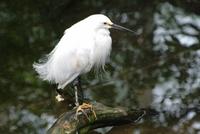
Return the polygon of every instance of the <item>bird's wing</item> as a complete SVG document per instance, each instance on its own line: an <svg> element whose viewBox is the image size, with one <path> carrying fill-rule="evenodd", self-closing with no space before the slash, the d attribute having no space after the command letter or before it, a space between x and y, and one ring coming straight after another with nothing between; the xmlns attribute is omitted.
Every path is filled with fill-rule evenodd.
<svg viewBox="0 0 200 134"><path fill-rule="evenodd" d="M92 66L91 59L90 59L93 48L91 48L92 42L94 45L92 38L88 38L88 35L82 35L81 37L79 33L78 35L73 32L69 31L67 31L63 36L52 52L48 55L46 60L41 63L37 64L33 64L35 69L39 74L42 79L57 83L58 84L58 88L63 88L69 83L74 80L77 76L90 70Z"/></svg>

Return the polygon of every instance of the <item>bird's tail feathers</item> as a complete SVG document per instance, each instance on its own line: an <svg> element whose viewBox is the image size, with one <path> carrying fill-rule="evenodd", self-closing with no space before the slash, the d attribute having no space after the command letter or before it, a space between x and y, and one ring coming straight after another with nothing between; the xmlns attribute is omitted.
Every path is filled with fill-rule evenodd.
<svg viewBox="0 0 200 134"><path fill-rule="evenodd" d="M44 57L40 59L38 63L34 62L33 67L39 75L40 78L44 80L46 80L52 82L54 81L51 76L49 70L49 69L51 62L52 58L51 60L51 53L49 54Z"/></svg>

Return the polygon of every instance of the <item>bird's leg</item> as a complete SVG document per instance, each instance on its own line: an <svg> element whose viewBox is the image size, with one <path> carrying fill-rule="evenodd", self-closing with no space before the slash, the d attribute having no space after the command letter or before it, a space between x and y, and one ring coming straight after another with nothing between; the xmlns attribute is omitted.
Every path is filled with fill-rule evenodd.
<svg viewBox="0 0 200 134"><path fill-rule="evenodd" d="M81 77L79 75L77 79L78 81L78 88L80 92L80 98L81 96L80 100L83 101L84 97L83 88L82 90L81 81Z"/></svg>
<svg viewBox="0 0 200 134"><path fill-rule="evenodd" d="M79 106L79 101L82 105L82 102L84 98L83 89L82 91L80 76L79 76L74 80L73 84L75 91L75 105L78 106ZM80 95L80 100L79 98Z"/></svg>
<svg viewBox="0 0 200 134"><path fill-rule="evenodd" d="M78 108L79 104L78 95L78 90L77 86L73 87L75 88L75 104Z"/></svg>
<svg viewBox="0 0 200 134"><path fill-rule="evenodd" d="M95 111L94 110L92 105L91 104L83 103L84 95L81 85L81 83L80 76L74 81L73 85L75 90L75 104L77 108L76 113L76 119L77 117L79 112L81 112L85 115L88 120L89 120L89 117L85 111L85 110L89 109L91 110L93 115L94 115L95 119L97 118L96 115ZM80 98L81 96L80 100L78 97L79 97L78 91L80 91ZM81 105L78 104L82 103L81 104Z"/></svg>

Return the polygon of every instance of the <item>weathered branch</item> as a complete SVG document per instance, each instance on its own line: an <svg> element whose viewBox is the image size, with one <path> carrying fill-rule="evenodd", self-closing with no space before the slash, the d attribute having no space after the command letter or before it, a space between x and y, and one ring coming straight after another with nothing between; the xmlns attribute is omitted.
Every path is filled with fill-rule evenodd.
<svg viewBox="0 0 200 134"><path fill-rule="evenodd" d="M48 133L51 134L73 134L77 132L81 134L87 133L90 130L107 126L113 126L136 122L145 116L151 115L155 115L157 113L156 112L150 109L142 109L136 110L124 108L114 108L108 107L100 103L92 103L93 107L94 110L97 116L97 118L96 119L94 115L91 110L92 109L86 109L85 112L87 113L88 117L81 113L80 112L76 120L76 109L74 109L65 113L61 115L51 128L49 129Z"/></svg>

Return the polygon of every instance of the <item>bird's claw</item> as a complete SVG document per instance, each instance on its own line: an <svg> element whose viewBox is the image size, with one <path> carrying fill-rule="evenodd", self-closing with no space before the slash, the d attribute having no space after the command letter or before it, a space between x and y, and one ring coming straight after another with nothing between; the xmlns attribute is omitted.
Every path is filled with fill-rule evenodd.
<svg viewBox="0 0 200 134"><path fill-rule="evenodd" d="M76 120L78 116L79 111L80 112L81 112L85 115L88 120L90 120L89 116L88 115L85 111L86 109L90 109L96 120L97 118L97 117L92 105L92 104L83 103L83 104L77 107L76 114Z"/></svg>

